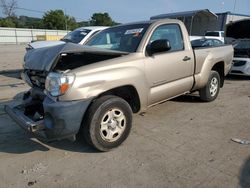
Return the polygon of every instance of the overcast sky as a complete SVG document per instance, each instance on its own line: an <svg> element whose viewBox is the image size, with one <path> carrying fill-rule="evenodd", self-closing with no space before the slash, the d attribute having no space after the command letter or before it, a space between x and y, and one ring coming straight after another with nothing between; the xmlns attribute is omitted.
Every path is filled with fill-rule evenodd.
<svg viewBox="0 0 250 188"><path fill-rule="evenodd" d="M215 13L220 12L224 12L229 11L233 12L234 8L234 4L235 0L18 0L18 7L40 11L47 11L53 9L61 9L65 10L68 14L77 18L77 21L84 20L88 20L94 12L108 12L115 21L122 23L149 19L151 16L159 14L183 11L202 9L209 9ZM236 0L237 3L235 12L237 13L250 15L250 0ZM16 15L24 15L36 17L42 17L42 13L31 12L23 10L18 10ZM2 16L1 12L0 16Z"/></svg>

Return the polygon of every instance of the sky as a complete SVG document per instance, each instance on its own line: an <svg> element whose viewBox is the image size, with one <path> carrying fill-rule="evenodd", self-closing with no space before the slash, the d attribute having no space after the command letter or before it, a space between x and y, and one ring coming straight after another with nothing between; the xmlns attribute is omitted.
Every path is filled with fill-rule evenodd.
<svg viewBox="0 0 250 188"><path fill-rule="evenodd" d="M60 9L64 10L68 15L75 17L78 22L84 20L86 21L90 19L92 14L98 12L108 12L112 19L117 22L122 23L144 20L148 20L152 16L160 14L184 11L203 9L208 9L211 11L216 13L229 11L234 12L234 3L236 2L235 12L241 14L245 14L250 15L250 0L21 0L17 0L18 6L22 8L35 10L41 12L34 12L23 10L17 10L17 16L23 15L35 17L42 17L44 12L49 10ZM0 17L3 15L1 10Z"/></svg>

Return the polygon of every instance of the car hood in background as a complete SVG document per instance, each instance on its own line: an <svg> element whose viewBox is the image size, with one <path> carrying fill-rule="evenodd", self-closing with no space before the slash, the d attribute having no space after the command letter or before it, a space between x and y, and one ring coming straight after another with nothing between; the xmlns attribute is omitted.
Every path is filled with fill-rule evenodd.
<svg viewBox="0 0 250 188"><path fill-rule="evenodd" d="M66 43L55 46L42 48L28 50L24 58L25 63L24 64L24 69L34 70L41 71L50 71L52 67L59 59L61 55L71 53L79 53L98 54L113 56L117 56L126 55L130 53L125 52L110 50L100 48L81 45L77 44L69 43Z"/></svg>
<svg viewBox="0 0 250 188"><path fill-rule="evenodd" d="M49 47L58 45L62 44L66 44L65 43L64 41L35 41L37 42L33 42L28 45L35 49L40 48Z"/></svg>
<svg viewBox="0 0 250 188"><path fill-rule="evenodd" d="M232 22L230 22L226 27L226 37L237 39L249 39L250 37L250 19L247 19L238 21Z"/></svg>

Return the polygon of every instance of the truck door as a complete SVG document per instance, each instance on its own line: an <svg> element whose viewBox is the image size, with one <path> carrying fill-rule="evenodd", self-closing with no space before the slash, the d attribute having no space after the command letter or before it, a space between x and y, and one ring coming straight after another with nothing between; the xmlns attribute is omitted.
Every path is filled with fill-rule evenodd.
<svg viewBox="0 0 250 188"><path fill-rule="evenodd" d="M149 105L151 105L161 101L184 93L189 91L192 87L193 83L194 61L193 53L192 49L186 49L183 38L183 34L179 25L177 24L165 24L157 27L153 32L150 38L149 44L154 41L161 39L165 39L169 40L171 48L169 51L154 54L145 58L145 63L146 77L150 87L149 101Z"/></svg>

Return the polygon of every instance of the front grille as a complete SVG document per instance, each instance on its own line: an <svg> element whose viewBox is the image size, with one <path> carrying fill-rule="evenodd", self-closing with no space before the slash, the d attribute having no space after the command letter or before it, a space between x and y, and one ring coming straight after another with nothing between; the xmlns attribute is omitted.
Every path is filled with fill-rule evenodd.
<svg viewBox="0 0 250 188"><path fill-rule="evenodd" d="M250 58L250 50L240 50L236 49L238 50L235 49L234 53L234 57L245 58Z"/></svg>
<svg viewBox="0 0 250 188"><path fill-rule="evenodd" d="M236 60L232 61L235 63L233 64L235 67L244 66L247 62L246 61L238 60Z"/></svg>
<svg viewBox="0 0 250 188"><path fill-rule="evenodd" d="M29 77L31 82L33 85L42 89L45 89L45 85L46 77L47 76L46 73L45 73L41 71L38 71L30 70L26 72L28 76Z"/></svg>
<svg viewBox="0 0 250 188"><path fill-rule="evenodd" d="M239 74L243 74L243 72L242 71L232 70L231 73Z"/></svg>

